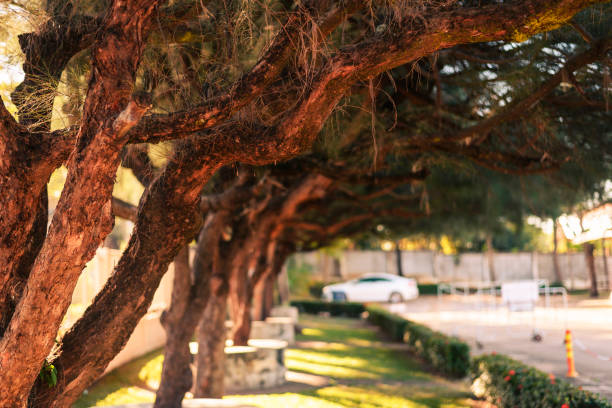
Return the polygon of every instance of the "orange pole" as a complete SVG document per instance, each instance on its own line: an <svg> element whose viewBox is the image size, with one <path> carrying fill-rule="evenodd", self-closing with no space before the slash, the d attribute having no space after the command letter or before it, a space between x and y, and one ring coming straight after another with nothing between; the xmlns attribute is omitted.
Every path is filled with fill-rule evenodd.
<svg viewBox="0 0 612 408"><path fill-rule="evenodd" d="M570 330L566 330L565 339L566 351L568 370L566 377L570 378L574 378L579 376L575 368L573 348L571 332Z"/></svg>

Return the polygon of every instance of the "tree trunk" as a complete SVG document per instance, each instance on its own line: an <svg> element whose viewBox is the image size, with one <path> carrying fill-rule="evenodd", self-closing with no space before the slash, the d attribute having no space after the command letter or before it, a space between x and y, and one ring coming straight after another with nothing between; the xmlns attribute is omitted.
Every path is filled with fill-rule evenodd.
<svg viewBox="0 0 612 408"><path fill-rule="evenodd" d="M174 260L174 276L171 303L170 307L161 314L161 323L166 332L166 341L160 385L156 393L155 408L171 408L180 407L185 393L190 390L192 383L192 373L190 368L191 358L189 342L193 334L192 328L181 324L188 305L191 286L191 271L189 267L189 246L184 246Z"/></svg>
<svg viewBox="0 0 612 408"><path fill-rule="evenodd" d="M143 116L150 105L140 100L129 101L137 68L147 37L152 14L159 2L142 3L135 1L126 5L119 1L112 4L105 19L105 28L98 37L92 52L92 73L76 147L67 164L68 176L46 239L34 264L22 297L0 343L0 383L3 387L0 406L23 406L43 364L53 345L61 321L70 303L72 291L84 266L93 256L97 247L112 229L111 199L114 178L119 162L120 151L127 141L127 133Z"/></svg>
<svg viewBox="0 0 612 408"><path fill-rule="evenodd" d="M274 305L274 298L275 288L276 276L273 272L269 273L264 282L265 282L263 294L262 311L262 320L264 320L271 315L271 311Z"/></svg>
<svg viewBox="0 0 612 408"><path fill-rule="evenodd" d="M606 238L602 238L601 241L602 253L603 267L603 271L605 279L605 286L610 290L612 290L612 283L610 280L610 273L607 260L606 242Z"/></svg>
<svg viewBox="0 0 612 408"><path fill-rule="evenodd" d="M195 398L221 398L224 393L225 356L224 349L227 336L225 326L227 311L227 298L229 287L226 277L222 274L217 274L211 278L211 296L208 302L198 329L198 353L196 362L197 372L194 393Z"/></svg>
<svg viewBox="0 0 612 408"><path fill-rule="evenodd" d="M553 221L553 255L552 253L553 261L553 269L555 277L556 282L562 285L563 280L560 268L558 256L558 221L556 217Z"/></svg>
<svg viewBox="0 0 612 408"><path fill-rule="evenodd" d="M399 241L395 241L395 255L396 259L397 271L399 276L404 276L402 265L401 254L401 250L399 246Z"/></svg>
<svg viewBox="0 0 612 408"><path fill-rule="evenodd" d="M594 248L593 244L589 243L585 243L583 246L585 254L586 262L589 273L590 281L590 297L597 297L599 296L597 284L597 277L595 267L594 252Z"/></svg>
<svg viewBox="0 0 612 408"><path fill-rule="evenodd" d="M90 34L99 26L91 24L94 19L85 16L78 21L49 12L50 19L35 32L21 34L18 39L25 58L23 64L24 78L11 95L12 102L16 105L20 124L27 126L29 131L42 132L35 135L29 132L17 132L11 136L0 161L0 189L7 200L2 202L0 217L0 335L1 338L21 296L30 270L46 236L48 211L46 185L53 171L67 159L69 151L59 152L55 145L61 137L46 138L38 136L49 130L55 91L39 79L43 76L57 82L72 56L90 44L94 37ZM32 106L32 99L36 99L36 107Z"/></svg>
<svg viewBox="0 0 612 408"><path fill-rule="evenodd" d="M487 253L486 253L488 264L490 281L495 283L497 279L494 264L494 252L492 240L492 234L487 234L486 239Z"/></svg>
<svg viewBox="0 0 612 408"><path fill-rule="evenodd" d="M286 305L284 304L289 304L290 298L290 291L289 280L287 270L287 268L283 265L278 275L277 282L279 293L280 300L281 304Z"/></svg>
<svg viewBox="0 0 612 408"><path fill-rule="evenodd" d="M233 324L231 337L235 346L246 346L248 342L250 334L252 318L251 316L252 296L248 296L248 289L245 287L240 289L240 292L234 295L231 300L232 308L232 316ZM237 286L244 286L241 284Z"/></svg>
<svg viewBox="0 0 612 408"><path fill-rule="evenodd" d="M264 311L265 305L266 285L266 281L262 279L258 283L255 287L253 291L253 299L252 303L253 305L251 313L253 320L257 321L261 321L265 319L265 315Z"/></svg>
<svg viewBox="0 0 612 408"><path fill-rule="evenodd" d="M148 309L161 279L168 266L183 246L194 237L201 225L200 206L200 194L202 187L221 164L214 162L196 160L184 162L171 159L162 176L158 177L147 189L141 199L138 218L128 245L114 271L103 288L83 315L63 337L57 355L53 362L58 370L59 382L54 388L38 383L33 406L48 407L66 407L74 403L82 392L101 375L107 365L126 343L138 322Z"/></svg>
<svg viewBox="0 0 612 408"><path fill-rule="evenodd" d="M0 338L1 338L9 323L13 315L16 306L21 297L29 276L30 271L46 237L48 218L48 198L46 188L44 188L40 196L38 206L35 212L36 216L34 223L27 238L27 243L20 257L15 260L16 269L5 272L8 279L6 285L0 291Z"/></svg>
<svg viewBox="0 0 612 408"><path fill-rule="evenodd" d="M218 244L220 235L229 214L227 211L221 211L209 215L205 225L200 232L192 270L194 279L191 284L189 269L185 272L186 276L178 282L179 287L173 290L173 305L168 312L165 327L167 327L167 342L160 386L156 395L155 408L171 408L179 406L185 394L192 387L191 356L189 344L201 319L210 297L210 278L213 273L213 269L219 266Z"/></svg>

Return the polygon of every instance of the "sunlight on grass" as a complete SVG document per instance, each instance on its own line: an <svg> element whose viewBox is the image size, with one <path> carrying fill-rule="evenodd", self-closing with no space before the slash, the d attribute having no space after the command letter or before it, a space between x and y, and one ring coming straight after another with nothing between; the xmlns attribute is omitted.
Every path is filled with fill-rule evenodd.
<svg viewBox="0 0 612 408"><path fill-rule="evenodd" d="M130 404L136 402L153 402L155 398L155 394L151 392L138 387L133 386L131 387L124 387L115 392L109 394L104 398L95 401L95 406L117 405L124 404ZM77 403L74 407L86 407L93 406L85 403Z"/></svg>
<svg viewBox="0 0 612 408"><path fill-rule="evenodd" d="M378 380L385 379L399 380L416 379L428 379L432 377L421 370L419 363L407 355L397 351L374 347L370 348L347 346L335 343L329 343L316 349L291 349L286 351L286 364L288 369L318 375L323 375L341 379L374 379Z"/></svg>
<svg viewBox="0 0 612 408"><path fill-rule="evenodd" d="M290 393L282 394L241 396L227 398L233 401L239 401L264 408L306 407L329 408L347 407L355 408L452 408L471 407L470 403L465 392L456 392L446 389L432 388L430 392L423 392L422 388L379 384L375 387L333 386L297 394Z"/></svg>
<svg viewBox="0 0 612 408"><path fill-rule="evenodd" d="M450 382L425 372L420 364L405 352L386 348L379 340L376 332L357 319L330 318L307 316L301 318L302 334L298 336L298 340L317 343L303 343L308 348L294 348L286 350L285 361L288 369L332 378L330 385L321 389L307 388L301 392L238 396L232 396L227 398L264 408L454 408L471 406L464 384ZM159 383L163 361L162 350L157 350L119 368L110 373L89 389L88 394L82 396L74 407L78 408L154 401L155 389Z"/></svg>
<svg viewBox="0 0 612 408"><path fill-rule="evenodd" d="M315 316L304 316L300 318L300 324L303 326L302 333L296 336L296 340L301 341L314 341L337 342L366 347L371 346L374 341L378 340L376 333L368 328L364 328L359 320L342 318L327 318Z"/></svg>
<svg viewBox="0 0 612 408"><path fill-rule="evenodd" d="M319 329L309 328L304 328L302 331L302 336L307 338L309 337L316 338L314 337L319 338L323 336L324 335L324 331Z"/></svg>
<svg viewBox="0 0 612 408"><path fill-rule="evenodd" d="M161 353L157 355L152 359L146 362L146 363L138 372L138 378L152 388L158 388L163 364L164 357Z"/></svg>
<svg viewBox="0 0 612 408"><path fill-rule="evenodd" d="M257 395L238 396L226 398L232 401L241 402L263 408L346 408L346 406L324 400L315 396L300 394L287 393L283 394Z"/></svg>
<svg viewBox="0 0 612 408"><path fill-rule="evenodd" d="M155 396L155 388L158 386L161 375L161 371L163 360L163 355L162 350L156 350L121 367L113 371L102 378L98 382L91 386L86 394L83 394L74 406L74 408L84 408L94 406L98 406L144 402L150 402L154 400Z"/></svg>

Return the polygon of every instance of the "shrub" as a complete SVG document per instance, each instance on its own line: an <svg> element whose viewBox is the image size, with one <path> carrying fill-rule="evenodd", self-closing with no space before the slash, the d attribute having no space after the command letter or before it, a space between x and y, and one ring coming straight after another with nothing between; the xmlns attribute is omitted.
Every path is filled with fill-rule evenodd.
<svg viewBox="0 0 612 408"><path fill-rule="evenodd" d="M364 305L360 303L346 302L330 302L319 300L295 300L290 302L291 306L297 307L301 313L312 314L318 314L322 312L328 312L332 316L342 316L354 318L358 318L365 310Z"/></svg>
<svg viewBox="0 0 612 408"><path fill-rule="evenodd" d="M418 284L417 286L419 291L419 295L437 295L438 288L438 284L432 283L428 284Z"/></svg>
<svg viewBox="0 0 612 408"><path fill-rule="evenodd" d="M492 354L477 357L472 362L470 373L473 381L473 391L479 397L483 397L500 408L526 407L533 408L558 408L562 407L579 408L612 408L611 404L596 394L583 390L553 376L505 356Z"/></svg>
<svg viewBox="0 0 612 408"><path fill-rule="evenodd" d="M402 341L410 345L415 354L422 358L439 372L451 377L463 377L468 375L470 364L469 346L464 342L454 337L450 337L422 325L393 314L379 307L367 306L368 320L377 325L395 341Z"/></svg>

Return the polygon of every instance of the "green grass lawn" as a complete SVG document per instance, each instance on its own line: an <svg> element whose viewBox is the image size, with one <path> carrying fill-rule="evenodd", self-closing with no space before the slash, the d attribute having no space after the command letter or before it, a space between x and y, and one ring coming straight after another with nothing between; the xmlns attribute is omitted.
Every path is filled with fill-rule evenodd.
<svg viewBox="0 0 612 408"><path fill-rule="evenodd" d="M446 380L430 373L404 351L390 349L378 336L375 330L367 326L361 320L304 316L300 322L303 327L303 333L297 336L298 346L286 351L286 363L289 370L327 377L329 382L327 386L317 388L305 386L298 392L286 392L271 390L271 394L231 396L226 397L264 408L284 408L288 407L305 408L399 408L426 407L445 408L474 406L465 383ZM83 396L76 407L83 407L153 401L155 388L159 381L163 356L160 351L149 354L114 371L102 379Z"/></svg>

